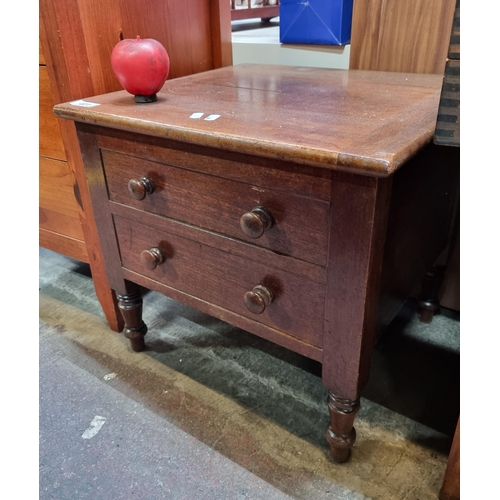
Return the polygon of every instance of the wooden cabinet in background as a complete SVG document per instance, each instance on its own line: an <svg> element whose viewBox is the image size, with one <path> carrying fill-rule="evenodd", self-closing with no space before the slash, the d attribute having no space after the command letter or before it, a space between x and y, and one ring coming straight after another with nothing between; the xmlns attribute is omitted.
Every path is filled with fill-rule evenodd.
<svg viewBox="0 0 500 500"><path fill-rule="evenodd" d="M354 0L350 54L350 69L443 74L447 55L456 0Z"/></svg>
<svg viewBox="0 0 500 500"><path fill-rule="evenodd" d="M58 120L53 114L52 109L55 103L51 88L50 81L41 44L40 45L39 80L39 228L39 242L41 246L64 254L76 259L88 262L88 258L82 226L80 222L79 207L74 191L75 179L67 161Z"/></svg>
<svg viewBox="0 0 500 500"><path fill-rule="evenodd" d="M110 55L113 48L122 38L154 38L162 43L169 54L171 65L168 80L232 64L230 7L227 0L188 0L181 2L169 0L109 0L105 2L94 0L41 0L39 4L40 36L40 123L39 206L40 210L39 245L89 264L96 292L110 327L117 332L123 329L123 320L118 308L114 291L110 288L104 269L102 254L84 174L74 123L57 119L51 109L55 104L122 89L111 68Z"/></svg>
<svg viewBox="0 0 500 500"><path fill-rule="evenodd" d="M459 2L455 0L354 0L349 68L354 69L418 73L431 73L444 75L450 65L450 36L459 36L459 24L457 24L457 14L459 20ZM443 306L459 311L459 284L460 276L459 247L456 234L459 222L458 216L450 233L450 245L437 264L439 273L446 266L443 286L431 286L439 296L428 297L426 301L434 308L440 302ZM433 310L431 310L426 321L432 319ZM444 144L436 140L435 144ZM457 212L459 204L457 196Z"/></svg>

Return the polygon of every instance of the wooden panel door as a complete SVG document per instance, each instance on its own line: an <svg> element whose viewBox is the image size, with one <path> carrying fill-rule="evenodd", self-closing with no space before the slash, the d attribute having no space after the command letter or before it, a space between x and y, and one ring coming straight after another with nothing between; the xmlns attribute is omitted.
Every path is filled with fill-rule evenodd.
<svg viewBox="0 0 500 500"><path fill-rule="evenodd" d="M448 50L456 0L354 0L350 55L350 68L354 69L443 74Z"/></svg>

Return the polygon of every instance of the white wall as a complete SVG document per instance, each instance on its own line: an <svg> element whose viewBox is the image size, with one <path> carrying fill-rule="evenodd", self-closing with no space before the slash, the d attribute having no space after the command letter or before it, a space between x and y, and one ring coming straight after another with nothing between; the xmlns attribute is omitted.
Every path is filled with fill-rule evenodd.
<svg viewBox="0 0 500 500"><path fill-rule="evenodd" d="M232 38L233 64L254 63L306 66L345 69L349 68L350 45L342 46L328 46L279 44L279 26L265 28L233 31Z"/></svg>

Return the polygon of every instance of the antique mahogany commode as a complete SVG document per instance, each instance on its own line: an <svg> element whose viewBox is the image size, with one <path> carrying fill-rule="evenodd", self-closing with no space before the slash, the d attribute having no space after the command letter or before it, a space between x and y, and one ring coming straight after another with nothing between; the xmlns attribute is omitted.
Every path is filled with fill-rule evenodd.
<svg viewBox="0 0 500 500"><path fill-rule="evenodd" d="M259 65L238 65L167 81L154 104L135 104L133 95L120 91L54 106L55 115L75 121L109 281L117 296L125 322L125 334L135 351L143 350L147 328L142 319L140 284L322 363L322 380L329 393L330 424L326 433L332 459L346 462L355 439L353 422L359 407L360 391L367 382L375 336L389 323L445 246L456 176L453 167L432 143L442 82L440 75L409 74Z"/></svg>

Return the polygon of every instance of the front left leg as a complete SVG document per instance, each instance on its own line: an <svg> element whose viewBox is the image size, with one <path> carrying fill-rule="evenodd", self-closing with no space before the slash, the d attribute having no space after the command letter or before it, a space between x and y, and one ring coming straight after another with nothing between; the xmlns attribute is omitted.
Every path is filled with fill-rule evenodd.
<svg viewBox="0 0 500 500"><path fill-rule="evenodd" d="M125 337L129 339L132 350L137 352L144 351L145 347L144 337L148 330L146 325L142 319L142 306L143 302L138 285L134 286L132 292L130 293L117 296L119 308L125 321L124 333Z"/></svg>

